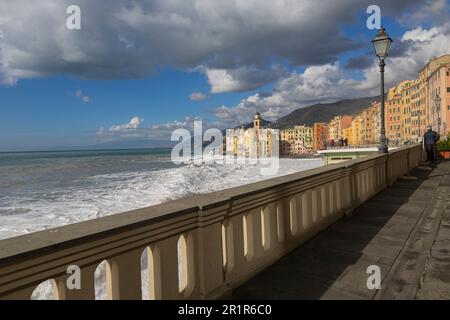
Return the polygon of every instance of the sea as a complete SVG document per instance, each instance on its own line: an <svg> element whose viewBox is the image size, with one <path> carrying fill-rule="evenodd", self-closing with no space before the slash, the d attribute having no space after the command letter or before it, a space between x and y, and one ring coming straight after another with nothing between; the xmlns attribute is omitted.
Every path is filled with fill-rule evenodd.
<svg viewBox="0 0 450 320"><path fill-rule="evenodd" d="M275 177L262 174L261 168L268 164L256 163L239 164L235 162L221 164L211 161L192 161L177 165L171 161L171 149L136 149L130 150L62 151L0 153L0 240L28 233L114 214L161 203L193 194L206 193ZM279 158L279 168L276 177L321 166L323 165L323 159L297 159Z"/></svg>
<svg viewBox="0 0 450 320"><path fill-rule="evenodd" d="M262 168L268 168L267 163L238 163L234 161L216 161L197 159L176 165L171 159L171 149L136 149L132 150L61 151L43 152L22 152L0 153L0 240L38 231L115 214L161 203L190 195L211 192L323 166L323 159L299 159L279 158L279 170L274 175L264 175ZM96 299L106 299L106 279L105 264L101 262L95 273ZM31 297L33 299L54 299L55 295L51 279L38 286ZM144 299L149 297L148 286L144 285L147 275L147 259L142 256L142 290Z"/></svg>

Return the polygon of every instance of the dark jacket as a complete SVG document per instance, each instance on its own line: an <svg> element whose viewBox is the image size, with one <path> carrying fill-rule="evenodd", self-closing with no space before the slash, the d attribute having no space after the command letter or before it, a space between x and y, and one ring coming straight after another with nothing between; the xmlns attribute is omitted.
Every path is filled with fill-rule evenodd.
<svg viewBox="0 0 450 320"><path fill-rule="evenodd" d="M436 145L436 144L440 137L439 134L434 131L430 130L429 130L427 131L426 131L423 137L423 140L425 145Z"/></svg>

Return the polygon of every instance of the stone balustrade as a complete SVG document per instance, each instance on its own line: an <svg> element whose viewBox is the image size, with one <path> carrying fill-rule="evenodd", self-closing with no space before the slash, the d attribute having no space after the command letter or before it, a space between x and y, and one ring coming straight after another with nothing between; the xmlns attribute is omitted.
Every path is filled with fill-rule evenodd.
<svg viewBox="0 0 450 320"><path fill-rule="evenodd" d="M208 299L226 297L235 288L345 215L418 165L422 155L421 146L415 145L398 149L388 155L375 154L364 158L314 169L208 194L192 196L154 206L0 241L0 299L29 299L38 285L51 279L53 294L56 299L96 299L96 287L94 274L100 263L104 263L107 299L141 299L145 290L149 299ZM66 272L69 265L77 265L81 271L81 288L70 290L66 284L67 278L72 275ZM146 265L146 277L142 277L142 266Z"/></svg>

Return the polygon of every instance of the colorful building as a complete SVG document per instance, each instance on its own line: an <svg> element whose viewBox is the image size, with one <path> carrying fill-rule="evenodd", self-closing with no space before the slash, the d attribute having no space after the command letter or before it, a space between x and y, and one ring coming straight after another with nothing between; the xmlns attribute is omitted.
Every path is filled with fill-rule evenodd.
<svg viewBox="0 0 450 320"><path fill-rule="evenodd" d="M274 140L277 136L273 129L267 129L262 127L262 120L261 115L257 112L254 117L253 128L244 129L244 127L237 129L228 129L226 133L226 151L227 155L251 157L270 157L274 155L273 145L275 145Z"/></svg>
<svg viewBox="0 0 450 320"><path fill-rule="evenodd" d="M420 94L422 99L421 103L424 103L427 115L427 121L426 125L431 125L435 131L440 131L441 135L450 133L449 123L450 125L450 54L446 54L429 61L419 72ZM437 97L440 97L440 105L437 104Z"/></svg>
<svg viewBox="0 0 450 320"><path fill-rule="evenodd" d="M282 156L283 155L297 155L308 154L313 152L313 127L310 127L303 125L299 126L295 126L294 128L285 129L280 132L281 141L280 146Z"/></svg>
<svg viewBox="0 0 450 320"><path fill-rule="evenodd" d="M414 81L404 81L402 89L402 109L401 107L402 112L401 116L402 138L403 143L411 141L412 134L411 133L411 100L412 92L411 88Z"/></svg>
<svg viewBox="0 0 450 320"><path fill-rule="evenodd" d="M313 126L313 147L314 151L326 149L326 144L329 139L329 136L328 127L326 123L315 123Z"/></svg>
<svg viewBox="0 0 450 320"><path fill-rule="evenodd" d="M417 79L403 81L388 90L385 105L385 119L386 137L390 146L401 145L410 142L420 142L427 126L431 125L435 131L439 131L441 135L450 134L450 53L430 60L419 72ZM364 145L371 145L380 143L381 124L381 107L380 102L372 102L372 104L353 116L347 115L336 115L327 123L315 123L312 128L304 125L280 131L280 148L283 155L298 155L326 149L327 141L333 141L336 147L340 139L347 139L349 145L359 146ZM263 155L270 155L274 136L263 130L261 124L261 116L257 113L254 120L254 127L251 131L242 129L230 140L227 140L227 150L233 150L234 154L244 153L248 156L252 154ZM238 149L243 144L244 148Z"/></svg>
<svg viewBox="0 0 450 320"><path fill-rule="evenodd" d="M347 140L347 143L350 144L354 144L353 137L353 130L352 123L348 124L346 124L346 126L342 128L341 127L341 131L340 135L343 140Z"/></svg>
<svg viewBox="0 0 450 320"><path fill-rule="evenodd" d="M334 140L336 144L339 139L344 138L346 138L341 135L343 129L348 127L351 123L352 121L352 117L348 115L340 115L336 116L330 121L328 125L329 129L329 134L330 140Z"/></svg>
<svg viewBox="0 0 450 320"><path fill-rule="evenodd" d="M361 113L358 113L354 118L353 116L352 125L351 123L352 129L352 136L350 140L349 138L349 144L354 145L361 145L362 143L361 136L362 130L363 118Z"/></svg>
<svg viewBox="0 0 450 320"><path fill-rule="evenodd" d="M421 101L420 96L420 82L418 78L412 82L410 90L411 90L411 114L410 112L411 120L411 141L416 143L421 141L422 136L424 132L422 128L426 127L425 126L425 116L422 115L426 113L426 111L422 111Z"/></svg>
<svg viewBox="0 0 450 320"><path fill-rule="evenodd" d="M402 91L402 82L400 84L388 90L387 99L385 106L385 116L386 136L390 144L394 144L396 145L401 144L402 130L402 116L403 112L402 108L403 106Z"/></svg>

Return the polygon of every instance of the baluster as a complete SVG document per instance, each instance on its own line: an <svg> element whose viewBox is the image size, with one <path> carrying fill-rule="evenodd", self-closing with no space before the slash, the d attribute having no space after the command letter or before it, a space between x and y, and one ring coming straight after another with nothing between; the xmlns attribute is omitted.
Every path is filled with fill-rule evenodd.
<svg viewBox="0 0 450 320"><path fill-rule="evenodd" d="M301 194L301 210L302 222L301 227L304 232L308 231L308 230L312 224L313 220L312 203L312 190L308 190Z"/></svg>
<svg viewBox="0 0 450 320"><path fill-rule="evenodd" d="M180 236L175 236L170 238L159 241L156 244L159 250L160 255L161 285L161 299L180 299L178 272L178 256L177 243Z"/></svg>
<svg viewBox="0 0 450 320"><path fill-rule="evenodd" d="M80 289L70 289L67 285L67 280L70 284L74 283L71 280L78 276L76 271L73 273L68 273L56 279L55 279L57 287L58 299L63 300L95 300L95 282L94 275L97 265L89 265L80 267L80 274L79 272L80 279Z"/></svg>
<svg viewBox="0 0 450 320"><path fill-rule="evenodd" d="M141 268L141 255L144 248L140 248L122 253L109 259L110 268L107 268L107 282L111 285L107 286L109 291L108 296L115 300L119 299L134 300L138 300L142 299Z"/></svg>

